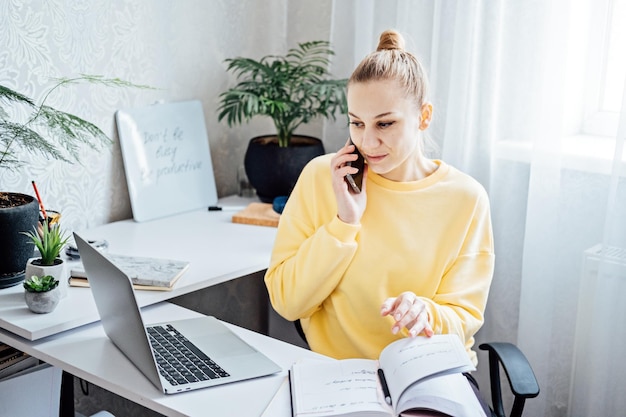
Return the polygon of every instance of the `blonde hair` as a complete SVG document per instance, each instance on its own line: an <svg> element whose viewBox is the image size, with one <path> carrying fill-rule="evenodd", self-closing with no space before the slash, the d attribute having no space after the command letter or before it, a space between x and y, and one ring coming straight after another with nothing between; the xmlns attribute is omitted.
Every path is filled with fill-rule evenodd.
<svg viewBox="0 0 626 417"><path fill-rule="evenodd" d="M398 82L406 92L406 97L414 100L418 109L427 101L428 80L425 72L421 64L414 55L404 50L405 44L403 36L395 30L386 30L380 34L377 50L371 53L364 58L353 72L348 82L348 89L351 84L372 81L389 80Z"/></svg>

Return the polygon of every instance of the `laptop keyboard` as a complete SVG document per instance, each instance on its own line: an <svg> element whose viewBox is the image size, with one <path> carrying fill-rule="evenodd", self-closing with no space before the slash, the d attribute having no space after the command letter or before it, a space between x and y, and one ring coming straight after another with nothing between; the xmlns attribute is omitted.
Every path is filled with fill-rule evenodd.
<svg viewBox="0 0 626 417"><path fill-rule="evenodd" d="M231 376L194 345L170 324L146 327L156 359L159 371L172 385L178 385Z"/></svg>

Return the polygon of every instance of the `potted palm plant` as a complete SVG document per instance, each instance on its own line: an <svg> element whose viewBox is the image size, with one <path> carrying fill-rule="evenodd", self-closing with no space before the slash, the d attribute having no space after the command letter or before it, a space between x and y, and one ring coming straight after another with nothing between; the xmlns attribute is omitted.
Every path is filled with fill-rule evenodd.
<svg viewBox="0 0 626 417"><path fill-rule="evenodd" d="M254 137L249 142L244 161L246 173L259 198L265 202L271 202L274 197L289 195L304 165L311 159L325 152L321 139L294 134L296 129L317 117L335 119L336 112L347 113L347 108L345 87L347 79L330 79L328 68L333 52L328 41L312 41L298 44L283 56L267 55L258 60L241 57L226 60L228 70L237 77L238 83L219 95L218 121L226 120L229 126L244 123L256 116L271 117L277 131L273 134Z"/></svg>
<svg viewBox="0 0 626 417"><path fill-rule="evenodd" d="M136 85L116 78L110 79L95 75L83 75L73 78L55 79L39 103L27 96L0 84L0 175L6 171L17 171L23 164L19 157L20 152L28 152L41 155L47 158L70 162L79 162L78 151L83 144L95 149L99 149L110 144L111 140L95 125L72 114L61 111L46 104L51 94L60 88L84 82L99 84L107 86L130 86L142 88L150 88L146 86ZM26 261L33 256L33 242L21 233L32 229L37 224L39 217L39 205L35 198L26 194L0 191L0 270L0 289L16 285L24 280Z"/></svg>
<svg viewBox="0 0 626 417"><path fill-rule="evenodd" d="M41 314L51 312L55 309L59 302L61 297L59 290L59 281L52 276L48 275L41 277L34 275L24 281L23 285L25 289L25 301L29 309L33 312Z"/></svg>

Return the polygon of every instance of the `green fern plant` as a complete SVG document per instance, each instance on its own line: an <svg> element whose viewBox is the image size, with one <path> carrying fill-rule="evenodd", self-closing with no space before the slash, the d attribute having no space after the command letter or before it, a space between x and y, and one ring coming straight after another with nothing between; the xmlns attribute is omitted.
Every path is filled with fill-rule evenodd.
<svg viewBox="0 0 626 417"><path fill-rule="evenodd" d="M346 88L347 79L336 80L327 78L330 56L334 54L328 41L313 41L299 44L297 48L291 48L285 56L277 56L269 55L257 60L242 57L224 60L228 65L227 70L232 72L240 82L220 95L220 105L218 109L218 121L226 120L229 126L243 123L258 115L267 116L274 121L280 147L288 147L295 128L307 123L317 116L335 119L335 112L347 113Z"/></svg>
<svg viewBox="0 0 626 417"><path fill-rule="evenodd" d="M103 146L108 146L112 142L97 126L74 115L56 109L46 104L50 95L59 88L81 83L90 83L113 87L124 87L153 88L148 86L138 85L115 78L106 78L96 75L83 75L73 78L53 79L54 83L46 92L39 104L29 97L0 84L0 169L15 170L24 165L17 155L20 148L35 154L41 154L48 158L69 162L78 161L78 151L81 145L86 145L94 149L99 149ZM16 115L23 114L25 109L27 116L19 121Z"/></svg>
<svg viewBox="0 0 626 417"><path fill-rule="evenodd" d="M46 292L51 290L55 288L59 285L59 281L52 276L48 275L40 277L34 275L24 281L23 285L26 291L31 292Z"/></svg>
<svg viewBox="0 0 626 417"><path fill-rule="evenodd" d="M49 225L47 220L43 222L43 225L40 232L35 227L34 231L26 232L20 232L30 238L40 252L42 266L49 266L54 265L55 260L59 257L60 252L67 242L69 238L61 229L59 224L57 223Z"/></svg>

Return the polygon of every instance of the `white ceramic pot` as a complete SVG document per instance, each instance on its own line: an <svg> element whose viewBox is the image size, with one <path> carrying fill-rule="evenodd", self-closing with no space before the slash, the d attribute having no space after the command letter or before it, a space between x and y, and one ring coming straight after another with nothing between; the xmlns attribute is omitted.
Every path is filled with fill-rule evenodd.
<svg viewBox="0 0 626 417"><path fill-rule="evenodd" d="M52 312L58 304L61 298L61 292L59 286L56 286L53 290L45 292L30 292L25 290L24 294L25 296L25 301L28 307L32 312L40 314Z"/></svg>
<svg viewBox="0 0 626 417"><path fill-rule="evenodd" d="M68 278L64 260L57 258L58 263L57 264L50 266L37 265L40 258L32 258L28 260L25 271L25 279L28 279L34 275L41 277L49 274L59 281L59 287L61 299L67 296L68 288Z"/></svg>

